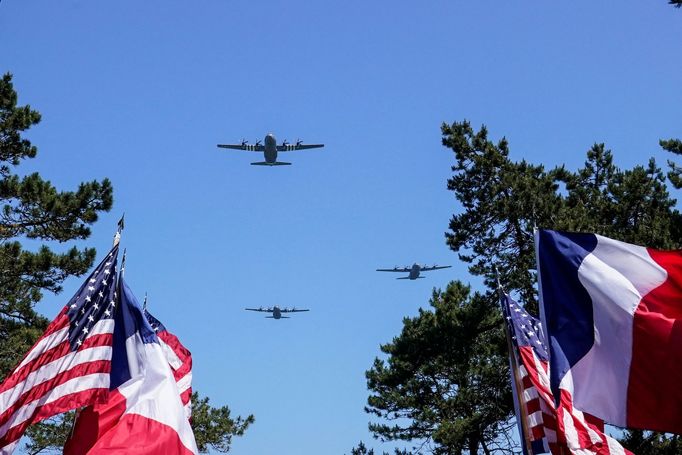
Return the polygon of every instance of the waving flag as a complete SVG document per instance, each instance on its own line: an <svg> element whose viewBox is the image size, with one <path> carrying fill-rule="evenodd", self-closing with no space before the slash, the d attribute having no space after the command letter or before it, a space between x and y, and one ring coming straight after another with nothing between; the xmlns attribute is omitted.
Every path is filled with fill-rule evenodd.
<svg viewBox="0 0 682 455"><path fill-rule="evenodd" d="M198 453L192 430L190 426L177 383L162 344L127 285L121 280L120 310L116 318L116 328L114 334L114 352L112 366L112 390L105 403L96 405L80 413L72 436L64 448L64 454L93 454L114 453L159 455L171 454L186 455ZM185 367L189 364L185 358Z"/></svg>
<svg viewBox="0 0 682 455"><path fill-rule="evenodd" d="M574 408L569 396L562 391L559 406L555 410L555 401L549 385L549 357L541 322L529 314L509 296L504 293L502 304L510 340L511 374L515 408L525 455L536 455L550 453L557 455L609 455L632 454L604 432L603 422Z"/></svg>
<svg viewBox="0 0 682 455"><path fill-rule="evenodd" d="M167 360L173 371L173 375L176 381L182 404L183 404L187 418L191 418L192 372L192 360L190 351L184 346L180 342L178 338L167 330L164 325L153 316L145 309L144 312L146 318L157 335Z"/></svg>
<svg viewBox="0 0 682 455"><path fill-rule="evenodd" d="M551 386L556 394L560 388L570 395L574 406L619 426L677 433L682 435L682 253L678 251L659 251L629 244L593 234L564 233L552 231L539 231L536 238L540 276L541 299L551 358Z"/></svg>
<svg viewBox="0 0 682 455"><path fill-rule="evenodd" d="M109 390L114 322L113 317L115 305L115 281L118 246L115 246L89 277L15 369L0 386L0 454L11 454L29 425L63 412L93 403L97 398L106 394Z"/></svg>

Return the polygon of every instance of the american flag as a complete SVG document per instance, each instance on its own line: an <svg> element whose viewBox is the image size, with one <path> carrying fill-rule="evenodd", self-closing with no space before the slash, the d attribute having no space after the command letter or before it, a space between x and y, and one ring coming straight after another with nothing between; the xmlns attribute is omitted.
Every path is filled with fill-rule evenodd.
<svg viewBox="0 0 682 455"><path fill-rule="evenodd" d="M88 278L14 370L0 386L0 454L11 454L29 425L66 411L91 404L109 391L114 321L113 317L116 304L116 268L118 249L116 244Z"/></svg>
<svg viewBox="0 0 682 455"><path fill-rule="evenodd" d="M535 455L551 452L550 445L557 441L557 425L553 399L549 387L548 362L548 351L544 341L540 321L530 315L509 296L504 293L502 304L510 345L511 375L517 419L522 439L524 454Z"/></svg>
<svg viewBox="0 0 682 455"><path fill-rule="evenodd" d="M550 388L548 350L541 322L532 316L508 295L503 293L502 305L509 336L512 383L517 420L522 438L524 454L531 455L550 453L557 455L613 455L632 454L611 437L605 434L602 420L573 408L570 392L562 389L559 402L555 407L555 400Z"/></svg>
<svg viewBox="0 0 682 455"><path fill-rule="evenodd" d="M165 355L171 368L179 390L181 400L184 407L187 418L191 418L192 372L192 361L191 352L184 346L180 342L177 336L169 332L161 322L153 316L145 309L144 312L146 318L158 336Z"/></svg>

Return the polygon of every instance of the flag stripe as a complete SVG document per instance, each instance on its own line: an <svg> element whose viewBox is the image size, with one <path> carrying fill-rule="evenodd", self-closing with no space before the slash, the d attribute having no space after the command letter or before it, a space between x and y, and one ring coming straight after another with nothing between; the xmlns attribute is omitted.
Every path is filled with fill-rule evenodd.
<svg viewBox="0 0 682 455"><path fill-rule="evenodd" d="M29 351L19 365L15 370L16 371L36 358L46 351L61 343L68 336L69 324L69 320L65 313L59 319L54 321L43 336L38 341L35 345L32 350Z"/></svg>
<svg viewBox="0 0 682 455"><path fill-rule="evenodd" d="M23 389L19 389L15 392L20 394L18 399L14 401L13 405L3 410L2 414L0 414L0 421L5 421L16 413L19 409L52 392L53 389L81 375L99 373L109 373L110 367L110 362L105 358L111 353L111 348L109 346L89 349L78 353L86 354L80 359L78 364L65 371L57 370L58 372L45 381L32 387L24 392Z"/></svg>
<svg viewBox="0 0 682 455"><path fill-rule="evenodd" d="M98 373L72 379L56 387L40 399L36 400L24 407L14 414L15 419L4 424L0 429L0 448L21 437L26 428L37 418L45 418L60 412L80 406L94 395L106 389L99 389L100 384L108 382L108 373ZM78 392L85 392L84 394Z"/></svg>
<svg viewBox="0 0 682 455"><path fill-rule="evenodd" d="M0 403L5 402L5 393L26 381L31 381L37 378L44 378L48 377L47 372L52 371L48 367L68 366L69 356L73 352L67 339L61 343L38 357L11 376L0 386ZM112 341L112 334L99 334L87 338L81 347L81 350L88 348L107 345L111 345ZM2 411L2 404L0 404L0 414ZM45 372L40 375L36 373L41 372Z"/></svg>

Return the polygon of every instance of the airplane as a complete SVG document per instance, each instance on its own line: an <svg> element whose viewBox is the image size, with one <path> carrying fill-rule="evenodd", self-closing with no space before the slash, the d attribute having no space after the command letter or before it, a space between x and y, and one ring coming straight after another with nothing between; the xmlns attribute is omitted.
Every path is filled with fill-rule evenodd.
<svg viewBox="0 0 682 455"><path fill-rule="evenodd" d="M222 148L259 152L264 152L265 161L259 162L252 162L251 165L268 166L274 166L291 165L291 162L285 162L277 161L278 152L284 152L324 147L324 144L303 144L301 140L297 140L293 145L285 140L281 145L277 145L277 141L272 133L268 133L265 137L263 141L258 141L254 144L248 144L248 141L242 140L241 144L217 144L217 147Z"/></svg>
<svg viewBox="0 0 682 455"><path fill-rule="evenodd" d="M266 318L280 319L283 318L291 318L288 316L283 316L282 313L287 313L306 312L310 309L298 309L294 307L290 309L288 308L284 308L280 309L277 305L273 307L263 308L264 307L254 308L245 308L245 310L260 312L272 313L272 316L266 316Z"/></svg>
<svg viewBox="0 0 682 455"><path fill-rule="evenodd" d="M409 275L405 277L399 277L396 279L404 279L415 280L419 278L424 278L426 277L420 276L420 272L442 269L449 268L452 266L439 266L434 264L433 266L420 265L415 263L410 267L395 267L391 269L376 269L377 271L388 272L409 272Z"/></svg>

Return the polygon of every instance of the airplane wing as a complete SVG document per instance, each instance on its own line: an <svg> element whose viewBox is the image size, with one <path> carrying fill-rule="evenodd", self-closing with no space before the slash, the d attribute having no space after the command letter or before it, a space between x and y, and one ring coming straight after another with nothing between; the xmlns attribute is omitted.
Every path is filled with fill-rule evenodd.
<svg viewBox="0 0 682 455"><path fill-rule="evenodd" d="M311 311L308 309L301 309L293 308L291 309L286 308L279 310L283 313L291 313L300 312L304 312Z"/></svg>
<svg viewBox="0 0 682 455"><path fill-rule="evenodd" d="M304 150L307 149L320 148L324 147L324 144L304 144L297 142L298 143L291 144L285 143L277 146L277 150L281 152L288 151Z"/></svg>
<svg viewBox="0 0 682 455"><path fill-rule="evenodd" d="M396 268L386 269L376 269L376 271L387 272L402 272L400 273L410 272L412 268L408 267L394 267Z"/></svg>
<svg viewBox="0 0 682 455"><path fill-rule="evenodd" d="M251 311L262 312L266 312L270 313L274 311L270 308L245 308L245 310Z"/></svg>
<svg viewBox="0 0 682 455"><path fill-rule="evenodd" d="M248 144L244 143L242 144L217 144L217 147L222 148L230 149L247 151L262 152L266 149L262 144Z"/></svg>
<svg viewBox="0 0 682 455"><path fill-rule="evenodd" d="M441 266L435 265L433 266L425 266L421 267L421 271L428 271L442 269L449 268L452 266Z"/></svg>

